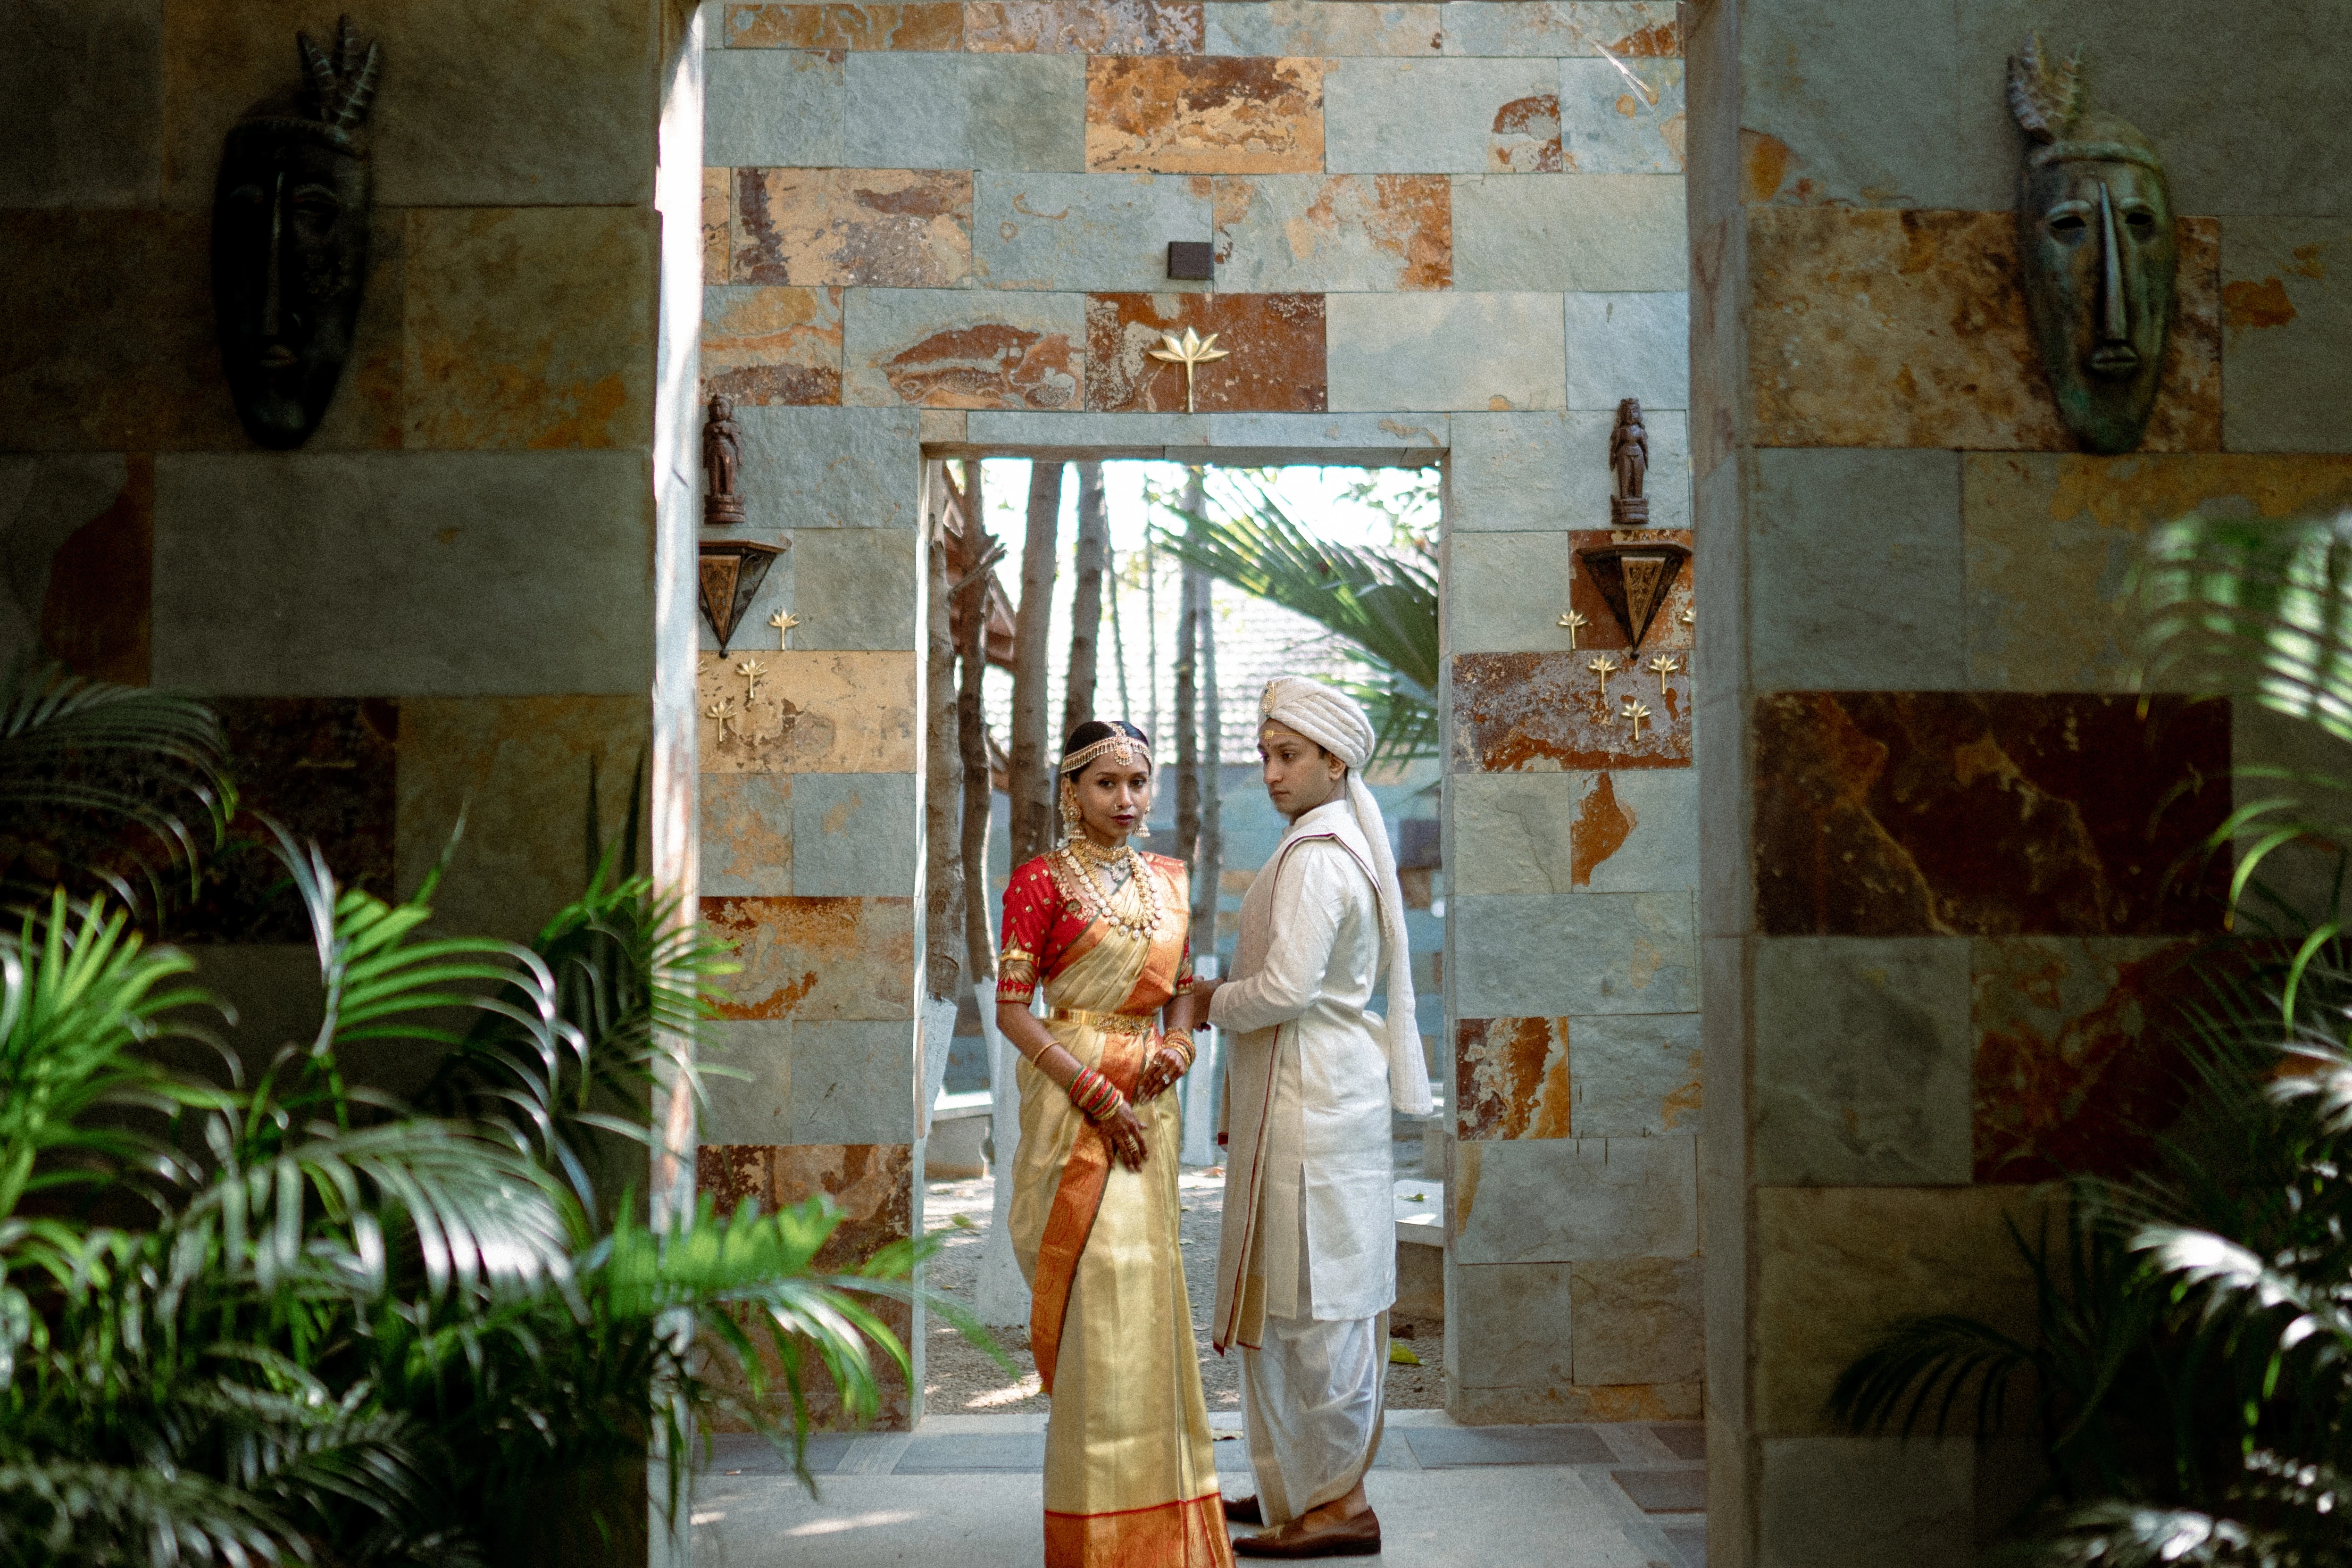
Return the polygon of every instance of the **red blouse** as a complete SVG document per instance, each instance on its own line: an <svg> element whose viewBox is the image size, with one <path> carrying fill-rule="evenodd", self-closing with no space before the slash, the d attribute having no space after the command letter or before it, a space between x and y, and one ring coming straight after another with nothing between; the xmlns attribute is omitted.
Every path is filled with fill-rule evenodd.
<svg viewBox="0 0 2352 1568"><path fill-rule="evenodd" d="M998 1001L1027 1005L1041 980L1059 973L1071 951L1094 924L1082 900L1070 895L1057 883L1050 855L1032 859L1013 871L1003 899ZM1139 855L1160 879L1164 904L1168 889L1184 887L1183 862L1149 854ZM1179 967L1174 994L1192 992L1195 980L1188 936Z"/></svg>

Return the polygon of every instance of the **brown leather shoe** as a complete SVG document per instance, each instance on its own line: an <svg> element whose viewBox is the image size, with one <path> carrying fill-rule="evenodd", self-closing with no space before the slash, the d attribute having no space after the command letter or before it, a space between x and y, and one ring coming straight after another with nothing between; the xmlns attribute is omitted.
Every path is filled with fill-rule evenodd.
<svg viewBox="0 0 2352 1568"><path fill-rule="evenodd" d="M1295 1559L1343 1555L1377 1555L1381 1550L1381 1538L1376 1513L1370 1510L1332 1525L1307 1528L1297 1521L1257 1535L1235 1537L1232 1547L1237 1556Z"/></svg>
<svg viewBox="0 0 2352 1568"><path fill-rule="evenodd" d="M1223 1504L1224 1516L1228 1522L1262 1526L1264 1520L1259 1499L1255 1495L1238 1498L1225 1497Z"/></svg>

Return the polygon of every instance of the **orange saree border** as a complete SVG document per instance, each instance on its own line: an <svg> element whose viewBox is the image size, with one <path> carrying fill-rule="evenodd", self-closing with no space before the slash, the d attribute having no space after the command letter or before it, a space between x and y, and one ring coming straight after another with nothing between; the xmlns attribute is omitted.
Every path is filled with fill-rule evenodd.
<svg viewBox="0 0 2352 1568"><path fill-rule="evenodd" d="M1108 1137L1090 1125L1081 1129L1060 1174L1041 1241L1034 1279L1031 1344L1043 1392L1052 1394L1059 1343L1078 1264L1106 1189L1112 1158ZM1126 1096L1132 1097L1154 1035L1105 1034L1099 1070Z"/></svg>
<svg viewBox="0 0 2352 1568"><path fill-rule="evenodd" d="M1233 1559L1221 1495L1213 1490L1202 1496L1140 1509L1100 1514L1045 1513L1045 1568L1231 1568Z"/></svg>

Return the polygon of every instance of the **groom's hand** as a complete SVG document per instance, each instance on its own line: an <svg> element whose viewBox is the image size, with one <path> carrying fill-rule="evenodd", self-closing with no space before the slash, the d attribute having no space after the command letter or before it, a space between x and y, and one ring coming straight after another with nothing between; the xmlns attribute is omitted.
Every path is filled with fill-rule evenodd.
<svg viewBox="0 0 2352 1568"><path fill-rule="evenodd" d="M1188 1068L1181 1051L1163 1046L1152 1052L1139 1076L1136 1098L1138 1103L1149 1102L1173 1085Z"/></svg>

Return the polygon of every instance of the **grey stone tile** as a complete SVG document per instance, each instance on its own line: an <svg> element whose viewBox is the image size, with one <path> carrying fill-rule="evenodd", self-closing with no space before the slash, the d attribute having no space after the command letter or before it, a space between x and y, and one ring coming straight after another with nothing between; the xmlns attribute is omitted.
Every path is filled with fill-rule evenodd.
<svg viewBox="0 0 2352 1568"><path fill-rule="evenodd" d="M1538 166L1538 142L1512 128L1521 118L1511 108L1538 99L1550 100L1554 142L1549 166L1558 169L1557 130L1558 67L1552 60L1498 58L1431 59L1348 58L1333 61L1324 79L1326 168L1332 173L1425 173L1477 174ZM1528 287L1523 283L1485 287Z"/></svg>
<svg viewBox="0 0 2352 1568"><path fill-rule="evenodd" d="M919 410L908 407L842 407L758 406L735 411L743 447L742 488L750 517L746 536L816 528L915 528L919 521L920 471Z"/></svg>
<svg viewBox="0 0 2352 1568"><path fill-rule="evenodd" d="M1582 1261L1570 1265L1571 1311L1575 1322L1574 1373L1578 1385L1696 1384L1703 1379L1704 1312L1702 1296L1704 1259L1648 1258Z"/></svg>
<svg viewBox="0 0 2352 1568"><path fill-rule="evenodd" d="M1444 5L1444 53L1450 56L1596 57L1602 47L1624 57L1633 47L1632 37L1648 29L1673 27L1677 18L1671 0L1451 0Z"/></svg>
<svg viewBox="0 0 2352 1568"><path fill-rule="evenodd" d="M1446 868L1452 896L1566 894L1574 891L1571 839L1579 797L1591 784L1591 774L1570 773L1462 773L1448 780L1447 794L1453 818L1454 854Z"/></svg>
<svg viewBox="0 0 2352 1568"><path fill-rule="evenodd" d="M1332 58L1352 56L1434 56L1441 42L1441 5L1423 0L1212 0L1206 6L1206 53L1214 56Z"/></svg>
<svg viewBox="0 0 2352 1568"><path fill-rule="evenodd" d="M1697 1133L1700 1130L1700 1014L1694 1013L1574 1017L1569 1020L1568 1068L1572 1094L1570 1126L1579 1137L1622 1138ZM1601 1383L1676 1381L1680 1378L1582 1378L1579 1381Z"/></svg>
<svg viewBox="0 0 2352 1568"><path fill-rule="evenodd" d="M40 627L55 553L82 527L110 509L126 489L130 471L127 458L120 453L51 453L43 455L0 456L0 559L6 561L8 585L0 595L0 657L11 658L39 643Z"/></svg>
<svg viewBox="0 0 2352 1568"><path fill-rule="evenodd" d="M1046 449L1112 455L1158 456L1171 445L1197 446L1210 445L1213 416L1134 412L1126 413L1073 412L1037 413L1004 410L972 410L967 418L967 441L989 451Z"/></svg>
<svg viewBox="0 0 2352 1568"><path fill-rule="evenodd" d="M1967 604L1958 453L1852 449L1810 450L1767 448L1754 453L1756 480L1749 509L1748 586L1749 680L1758 691L1813 689L1949 690L1965 689Z"/></svg>
<svg viewBox="0 0 2352 1568"><path fill-rule="evenodd" d="M1043 1471L1046 1436L1039 1433L996 1436L966 1434L931 1436L918 1434L908 1442L892 1473L901 1475L934 1474L979 1471L1024 1473Z"/></svg>
<svg viewBox="0 0 2352 1568"><path fill-rule="evenodd" d="M1774 138L1788 150L1784 192L1805 181L1806 198L1874 206L2000 210L2012 200L2017 132L2004 125L2005 141L1990 141L1961 135L1959 104L1977 97L2000 102L2007 53L2020 47L2029 28L2023 24L2010 32L2001 56L1963 81L1958 72L1958 28L1952 8L1923 9L1904 0L1794 0L1742 21L1739 37L1741 75L1771 87L1741 95L1741 130Z"/></svg>
<svg viewBox="0 0 2352 1568"><path fill-rule="evenodd" d="M1577 865L1580 885L1595 893L1641 892L1699 888L1698 782L1696 768L1624 769L1606 776L1617 812L1630 824L1623 840L1613 852L1591 866ZM1586 782L1579 795L1580 809L1586 795L1601 787L1599 775L1584 775Z"/></svg>
<svg viewBox="0 0 2352 1568"><path fill-rule="evenodd" d="M704 896L786 896L792 893L793 837L792 796L793 774L739 773L704 774L698 781L698 812L700 847L700 893Z"/></svg>
<svg viewBox="0 0 2352 1568"><path fill-rule="evenodd" d="M1754 955L1752 1071L1756 1100L1751 1138L1754 1180L1761 1184L1860 1186L1967 1184L1971 1176L1973 1040L1969 939L1780 938L1759 941Z"/></svg>
<svg viewBox="0 0 2352 1568"><path fill-rule="evenodd" d="M793 613L801 622L791 633L792 647L814 650L911 650L917 647L922 566L919 531L901 529L843 528L796 530L789 553ZM756 637L743 640L751 647L773 646L774 630L755 620Z"/></svg>
<svg viewBox="0 0 2352 1568"><path fill-rule="evenodd" d="M94 0L90 3L18 2L3 12L11 44L0 53L0 207L117 207L154 204L161 191L164 58L161 8L142 0Z"/></svg>
<svg viewBox="0 0 2352 1568"><path fill-rule="evenodd" d="M651 680L650 484L644 454L625 451L349 454L258 453L163 455L156 459L152 680L217 695L430 696L643 693ZM549 519L562 519L561 548L550 545ZM321 521L320 497L333 497L331 530Z"/></svg>
<svg viewBox="0 0 2352 1568"><path fill-rule="evenodd" d="M1423 1469L1458 1468L1477 1466L1566 1465L1605 1464L1613 1457L1599 1436L1586 1427L1574 1426L1534 1426L1517 1427L1414 1429L1406 1436Z"/></svg>
<svg viewBox="0 0 2352 1568"><path fill-rule="evenodd" d="M897 407L919 396L970 407L998 406L1076 412L1084 403L1085 294L1005 290L853 289L844 298L844 404ZM967 385L926 392L937 376L891 384L901 356L932 340L970 332L975 327L1006 327L1035 336L1028 357L1015 362L1011 350L973 352L955 345L919 352L918 372L971 366Z"/></svg>
<svg viewBox="0 0 2352 1568"><path fill-rule="evenodd" d="M1566 299L1566 353L1568 368L1568 405L1573 409L1606 409L1613 416L1621 398L1637 397L1646 416L1656 411L1686 409L1689 402L1689 338L1688 297L1685 291L1660 292L1570 292Z"/></svg>
<svg viewBox="0 0 2352 1568"><path fill-rule="evenodd" d="M885 52L854 52L847 58L845 149L851 166L1083 172L1086 56L1072 54Z"/></svg>
<svg viewBox="0 0 2352 1568"><path fill-rule="evenodd" d="M1706 1428L1704 1423L1660 1423L1648 1426L1648 1432L1678 1458L1703 1463L1706 1458Z"/></svg>
<svg viewBox="0 0 2352 1568"><path fill-rule="evenodd" d="M1963 1568L1978 1560L1974 1518L1972 1440L1966 1437L1764 1437L1757 1505L1760 1524L1758 1568L1879 1568L1896 1561L1914 1568Z"/></svg>
<svg viewBox="0 0 2352 1568"><path fill-rule="evenodd" d="M2342 218L2232 217L2222 225L2223 289L2236 290L2246 305L2231 311L2224 344L2228 373L2223 381L2224 446L2231 451L2352 452L2352 224Z"/></svg>
<svg viewBox="0 0 2352 1568"><path fill-rule="evenodd" d="M1648 58L1622 62L1593 56L1559 60L1559 96L1564 168L1580 174L1682 174L1685 127L1683 59L1676 58Z"/></svg>
<svg viewBox="0 0 2352 1568"><path fill-rule="evenodd" d="M765 1437L754 1433L716 1433L709 1436L710 1455L698 1468L705 1476L768 1476L791 1474L793 1465L788 1456L779 1452ZM856 1441L856 1434L819 1432L807 1435L803 1463L813 1474L833 1474L838 1468Z"/></svg>
<svg viewBox="0 0 2352 1568"><path fill-rule="evenodd" d="M1213 1456L1217 1472L1221 1478L1228 1476L1251 1476L1255 1473L1248 1455L1246 1441L1228 1441L1213 1442Z"/></svg>
<svg viewBox="0 0 2352 1568"><path fill-rule="evenodd" d="M1444 175L1400 176L1305 174L1219 177L1214 187L1218 288L1244 291L1388 291L1444 288L1451 278L1451 181Z"/></svg>
<svg viewBox="0 0 2352 1568"><path fill-rule="evenodd" d="M1706 1568L1706 1549L1707 1529L1704 1521L1696 1522L1662 1522L1662 1531L1675 1551L1680 1554L1685 1568Z"/></svg>
<svg viewBox="0 0 2352 1568"><path fill-rule="evenodd" d="M1606 411L1516 413L1460 412L1453 416L1444 525L1449 533L1607 528L1612 481L1607 458L1615 405ZM1654 527L1676 528L1689 526L1687 420L1679 410L1645 410L1652 462L1648 487Z"/></svg>
<svg viewBox="0 0 2352 1568"><path fill-rule="evenodd" d="M1245 287L1230 281L1172 280L1167 275L1167 245L1172 241L1209 242L1213 237L1207 182L1181 177L1126 174L1013 174L984 169L976 173L973 208L973 276L981 286L993 289L1178 292Z"/></svg>
<svg viewBox="0 0 2352 1568"><path fill-rule="evenodd" d="M1412 413L1350 414L1231 413L1204 416L1216 461L1227 463L1299 462L1328 464L1360 462L1384 466L1429 467L1438 462L1449 441L1449 416L1423 411ZM1172 450L1185 445L1180 440L1169 443Z"/></svg>
<svg viewBox="0 0 2352 1568"><path fill-rule="evenodd" d="M767 1141L793 1143L911 1142L914 1121L913 1073L917 1024L911 1020L799 1022L792 1023L792 1113L788 1137Z"/></svg>
<svg viewBox="0 0 2352 1568"><path fill-rule="evenodd" d="M761 49L714 51L706 54L704 162L709 167L830 167L844 164L846 83L842 57L824 52ZM869 166L918 167L904 162Z"/></svg>
<svg viewBox="0 0 2352 1568"><path fill-rule="evenodd" d="M1567 532L1465 532L1448 541L1445 556L1446 647L1450 654L1567 649L1570 634L1556 623L1568 604L1572 564Z"/></svg>
<svg viewBox="0 0 2352 1568"><path fill-rule="evenodd" d="M1704 1469L1612 1469L1611 1477L1643 1513L1704 1512L1706 1509L1706 1475Z"/></svg>
<svg viewBox="0 0 2352 1568"><path fill-rule="evenodd" d="M1515 1017L1696 1011L1697 976L1692 894L1681 891L1631 894L1568 893L1536 897L1462 896L1449 901L1455 1016Z"/></svg>
<svg viewBox="0 0 2352 1568"><path fill-rule="evenodd" d="M1449 1381L1467 1389L1567 1386L1571 1380L1571 1327L1568 1265L1555 1262L1464 1265L1449 1256L1446 1269L1447 1313L1444 1325L1444 1354Z"/></svg>
<svg viewBox="0 0 2352 1568"><path fill-rule="evenodd" d="M788 1020L711 1020L703 1024L699 1037L707 1050L703 1065L735 1076L721 1077L714 1071L706 1083L708 1096L698 1110L698 1142L713 1144L779 1145L793 1142L791 1106L793 1024Z"/></svg>
<svg viewBox="0 0 2352 1568"><path fill-rule="evenodd" d="M916 896L917 849L920 827L919 779L912 773L802 773L793 781L793 891L796 896Z"/></svg>
<svg viewBox="0 0 2352 1568"><path fill-rule="evenodd" d="M1528 1139L1460 1142L1454 1148L1453 1238L1455 1261L1465 1266L1501 1263L1563 1263L1608 1259L1693 1258L1697 1250L1696 1140L1685 1136L1621 1139ZM1554 1380L1521 1376L1502 1380L1510 1384L1539 1384Z"/></svg>
<svg viewBox="0 0 2352 1568"><path fill-rule="evenodd" d="M1558 293L1465 292L1328 295L1326 301L1328 401L1334 411L1544 409L1561 406L1565 376L1562 304Z"/></svg>
<svg viewBox="0 0 2352 1568"><path fill-rule="evenodd" d="M1465 290L1501 289L1610 291L1676 291L1689 287L1683 179L1671 174L1529 174L1457 176L1453 195L1454 288Z"/></svg>

